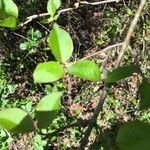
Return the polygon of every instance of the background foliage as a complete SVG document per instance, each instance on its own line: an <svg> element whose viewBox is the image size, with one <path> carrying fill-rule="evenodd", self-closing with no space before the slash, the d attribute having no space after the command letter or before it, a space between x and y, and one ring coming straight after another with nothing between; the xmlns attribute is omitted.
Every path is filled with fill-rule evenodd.
<svg viewBox="0 0 150 150"><path fill-rule="evenodd" d="M48 84L35 84L32 75L37 64L50 60L63 62L60 57L55 55L52 48L52 54L48 45L47 39L49 32L52 28L52 24L41 24L41 18L37 18L25 26L15 29L0 28L0 100L1 109L8 108L20 108L31 115L40 99L45 95L55 92L61 92L65 90L65 94L62 98L62 107L49 128L41 130L42 133L33 132L28 135L24 134L17 135L11 134L5 130L0 129L0 145L1 149L14 149L15 146L18 149L34 149L38 150L47 149L67 149L69 148L76 149L80 146L80 141L85 130L84 125L81 120L88 120L92 115L99 100L98 98L103 85L101 81L95 83L71 77L69 80L65 73L64 79ZM116 149L116 137L118 145L127 145L118 139L125 138L120 135L116 135L121 125L128 121L139 120L143 122L150 123L150 115L149 110L140 110L139 107L146 109L149 104L148 98L149 96L149 85L146 89L142 87L144 83L146 87L149 80L149 61L150 35L149 2L147 2L136 28L128 49L125 54L125 58L123 65L128 65L132 63L139 64L145 77L148 78L142 82L141 77L138 73L140 72L137 66L130 66L129 71L128 68L121 69L125 74L126 79L119 81L121 74L114 72L117 81L112 87L111 79L113 74L106 80L109 84L108 97L104 104L103 112L99 115L96 126L92 132L88 147L90 149ZM59 17L57 21L61 28L61 32L68 31L73 39L74 51L70 61L74 62L114 43L118 43L124 39L131 21L138 7L140 1L120 1L122 2L93 6L84 6L76 10L70 12L62 13ZM15 15L18 19L18 24L24 22L26 17L35 14L39 14L47 11L47 1L41 3L39 0L30 0L23 2L19 0L14 0L19 8L19 16ZM119 51L112 50L104 72L104 76L113 67ZM91 58L100 66L109 53L105 52ZM75 1L63 1L60 9L72 7ZM145 100L140 102L138 88L141 81L142 83L140 89L141 93L146 92L146 97L141 95ZM62 129L69 124L73 124L77 121L81 122L79 124L67 129ZM127 132L124 125L119 134ZM69 56L70 58L72 51L72 42L70 45L66 45L71 50ZM99 80L99 74L98 78L91 76L92 80ZM48 12L53 16L56 10ZM146 125L139 122L139 128ZM84 76L84 72L80 72L79 75ZM129 77L133 72L137 72L133 76ZM144 138L150 129L147 127L148 131L144 134ZM82 64L88 66L88 61ZM67 71L74 75L71 69ZM73 64L74 68L79 64ZM128 125L132 126L135 122ZM65 61L69 58L66 56ZM96 65L94 70L97 70ZM126 147L125 150L130 148Z"/></svg>

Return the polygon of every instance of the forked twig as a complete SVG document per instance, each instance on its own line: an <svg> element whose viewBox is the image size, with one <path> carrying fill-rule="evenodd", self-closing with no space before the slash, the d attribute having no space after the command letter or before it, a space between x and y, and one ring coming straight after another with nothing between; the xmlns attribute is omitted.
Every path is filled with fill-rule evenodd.
<svg viewBox="0 0 150 150"><path fill-rule="evenodd" d="M20 24L19 27L23 27L23 26L28 24L29 23L33 20L41 17L49 16L49 13L43 13L41 14L33 15L26 18L26 21ZM76 8L65 8L67 9L63 9L59 11L58 12L57 14L58 16L62 13L67 12L72 10Z"/></svg>

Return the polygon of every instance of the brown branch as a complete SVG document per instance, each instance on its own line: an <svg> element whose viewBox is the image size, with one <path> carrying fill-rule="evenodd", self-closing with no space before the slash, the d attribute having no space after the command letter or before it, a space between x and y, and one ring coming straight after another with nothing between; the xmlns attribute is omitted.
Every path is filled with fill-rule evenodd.
<svg viewBox="0 0 150 150"><path fill-rule="evenodd" d="M123 43L116 43L118 44L111 45L101 50L91 54L81 59L82 60L84 60L98 55L103 52L109 51L113 49L114 48L119 47L123 45Z"/></svg>
<svg viewBox="0 0 150 150"><path fill-rule="evenodd" d="M138 10L135 15L133 20L129 28L128 32L124 41L120 52L118 58L116 62L115 67L116 69L119 65L120 66L121 61L122 62L124 55L125 51L129 44L129 42L133 34L133 32L136 26L139 19L141 13L143 9L146 2L146 0L141 0L141 2L139 6Z"/></svg>
<svg viewBox="0 0 150 150"><path fill-rule="evenodd" d="M94 126L96 125L97 117L98 119L99 112L103 110L103 104L107 96L107 92L104 90L106 89L102 90L99 100L100 100L94 113L92 117L89 122L88 126L85 132L84 137L81 139L80 144L81 142L79 149L80 150L84 150L84 148L88 142L88 139Z"/></svg>
<svg viewBox="0 0 150 150"><path fill-rule="evenodd" d="M86 145L87 145L89 137L92 131L92 130L94 127L93 123L95 123L96 125L97 118L99 114L99 112L103 110L103 104L107 96L107 93L105 89L103 89L103 91L101 93L99 100L100 100L94 113L85 132L84 137L81 139L80 144L81 142L79 149L80 150L84 150ZM146 0L142 0L140 4L136 14L131 24L126 37L124 41L119 55L118 58L117 62L115 66L117 68L120 64L121 63L124 56L125 50L129 43L130 39L132 35L138 20L140 16L140 14L146 2Z"/></svg>

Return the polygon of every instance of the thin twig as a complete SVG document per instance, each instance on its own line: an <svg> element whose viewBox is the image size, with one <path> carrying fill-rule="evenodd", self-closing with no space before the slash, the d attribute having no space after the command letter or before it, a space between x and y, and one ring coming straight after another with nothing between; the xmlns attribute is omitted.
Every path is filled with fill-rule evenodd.
<svg viewBox="0 0 150 150"><path fill-rule="evenodd" d="M39 22L36 23L38 24L47 31L50 32L50 30L44 26L44 25Z"/></svg>
<svg viewBox="0 0 150 150"><path fill-rule="evenodd" d="M25 40L27 40L29 39L24 36L15 32L10 32L13 34Z"/></svg>
<svg viewBox="0 0 150 150"><path fill-rule="evenodd" d="M135 15L133 20L130 26L126 37L124 41L120 52L117 60L115 66L116 69L120 64L121 63L124 56L125 51L129 44L129 42L133 34L133 32L136 26L139 19L141 13L143 9L146 2L146 0L141 0L141 2L139 6L138 10Z"/></svg>
<svg viewBox="0 0 150 150"><path fill-rule="evenodd" d="M109 51L107 54L107 55L103 61L103 63L101 67L102 70L105 69L107 64L108 60L112 53L112 51Z"/></svg>
<svg viewBox="0 0 150 150"><path fill-rule="evenodd" d="M33 20L41 17L49 16L51 14L47 13L42 13L40 14L34 15L27 17L25 22L21 23L18 27L23 27L23 26L28 24L29 23ZM121 0L103 0L105 1L97 2L90 3L86 1L81 1L77 4L91 5L98 5L108 3L114 2L118 2ZM79 5L76 7L66 8L58 11L57 13L57 17L58 16L62 13L74 10L79 8L80 6ZM74 4L74 5L75 6L77 3Z"/></svg>
<svg viewBox="0 0 150 150"><path fill-rule="evenodd" d="M117 2L117 3L121 0L105 0L103 1L97 2L93 2L81 1L80 4L94 5L107 4L105 3Z"/></svg>
<svg viewBox="0 0 150 150"><path fill-rule="evenodd" d="M18 25L18 27L24 27L22 26L26 25L32 21L32 20L40 17L49 16L49 13L43 13L41 14L33 15L26 18L26 21Z"/></svg>
<svg viewBox="0 0 150 150"><path fill-rule="evenodd" d="M82 60L84 60L98 55L103 52L105 52L113 49L114 48L119 47L123 45L123 43L119 43L112 45L105 48L104 49L91 54L81 59Z"/></svg>
<svg viewBox="0 0 150 150"><path fill-rule="evenodd" d="M49 16L51 14L47 13L43 13L41 14L33 15L26 18L26 21L20 24L18 27L23 27L23 26L28 24L29 23L33 20L41 17ZM70 11L76 8L65 8L67 9L63 9L57 12L58 17L61 13L62 13Z"/></svg>

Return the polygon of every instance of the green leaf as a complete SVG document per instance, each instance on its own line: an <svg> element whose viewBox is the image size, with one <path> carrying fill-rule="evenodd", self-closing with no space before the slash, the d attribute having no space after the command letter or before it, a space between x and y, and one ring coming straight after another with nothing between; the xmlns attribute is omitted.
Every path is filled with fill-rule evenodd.
<svg viewBox="0 0 150 150"><path fill-rule="evenodd" d="M11 132L16 133L24 133L33 131L34 129L33 123L30 117L27 113L20 109L16 108L9 108L11 109L7 109L0 111L0 127L5 129Z"/></svg>
<svg viewBox="0 0 150 150"><path fill-rule="evenodd" d="M101 73L99 67L93 62L89 60L82 60L84 61L79 61L74 64L70 65L67 69L68 73L72 75L74 75L83 79L93 81L99 81L101 78Z"/></svg>
<svg viewBox="0 0 150 150"><path fill-rule="evenodd" d="M147 123L142 122L138 121L135 121L127 123L120 128L117 136L117 139L116 139L118 147L122 150L149 150L150 148L150 125Z"/></svg>
<svg viewBox="0 0 150 150"><path fill-rule="evenodd" d="M3 26L12 28L16 27L16 20L18 17L18 9L16 4L11 0L0 0L0 26Z"/></svg>
<svg viewBox="0 0 150 150"><path fill-rule="evenodd" d="M130 76L134 73L140 73L141 71L140 72L140 67L137 65L131 64L127 66L120 67L116 69L111 72L108 73L106 80L107 83L115 82Z"/></svg>
<svg viewBox="0 0 150 150"><path fill-rule="evenodd" d="M27 50L29 46L29 42L23 42L25 43L21 43L19 47L21 48L19 49L26 50Z"/></svg>
<svg viewBox="0 0 150 150"><path fill-rule="evenodd" d="M16 26L17 19L14 17L8 17L8 18L1 20L0 21L0 26L12 28L15 28Z"/></svg>
<svg viewBox="0 0 150 150"><path fill-rule="evenodd" d="M73 44L72 40L70 36L66 31L62 29L56 24L54 24L52 31L50 33L48 40L48 42L54 56L55 56L56 60L62 63L66 61L71 57L73 50Z"/></svg>
<svg viewBox="0 0 150 150"><path fill-rule="evenodd" d="M140 104L140 108L141 110L146 109L148 109L150 106L150 83L147 83L149 82L145 79L143 79L141 86L140 84L139 92L141 97Z"/></svg>
<svg viewBox="0 0 150 150"><path fill-rule="evenodd" d="M38 104L36 108L36 117L38 121L38 127L41 128L47 128L50 124L50 122L51 124L54 118L55 120L58 111L60 108L60 102L62 94L63 93L57 92L50 94L42 98L42 99Z"/></svg>
<svg viewBox="0 0 150 150"><path fill-rule="evenodd" d="M16 4L11 0L0 0L0 18L2 19L6 19L8 17L12 16L16 18L18 17L18 9Z"/></svg>
<svg viewBox="0 0 150 150"><path fill-rule="evenodd" d="M33 74L34 82L37 83L47 83L56 81L63 77L64 73L63 67L57 62L51 61L50 62L46 62L38 64Z"/></svg>
<svg viewBox="0 0 150 150"><path fill-rule="evenodd" d="M57 10L60 6L61 4L61 0L49 0L47 6L47 10L50 15L52 16L50 17L54 17L55 14Z"/></svg>

